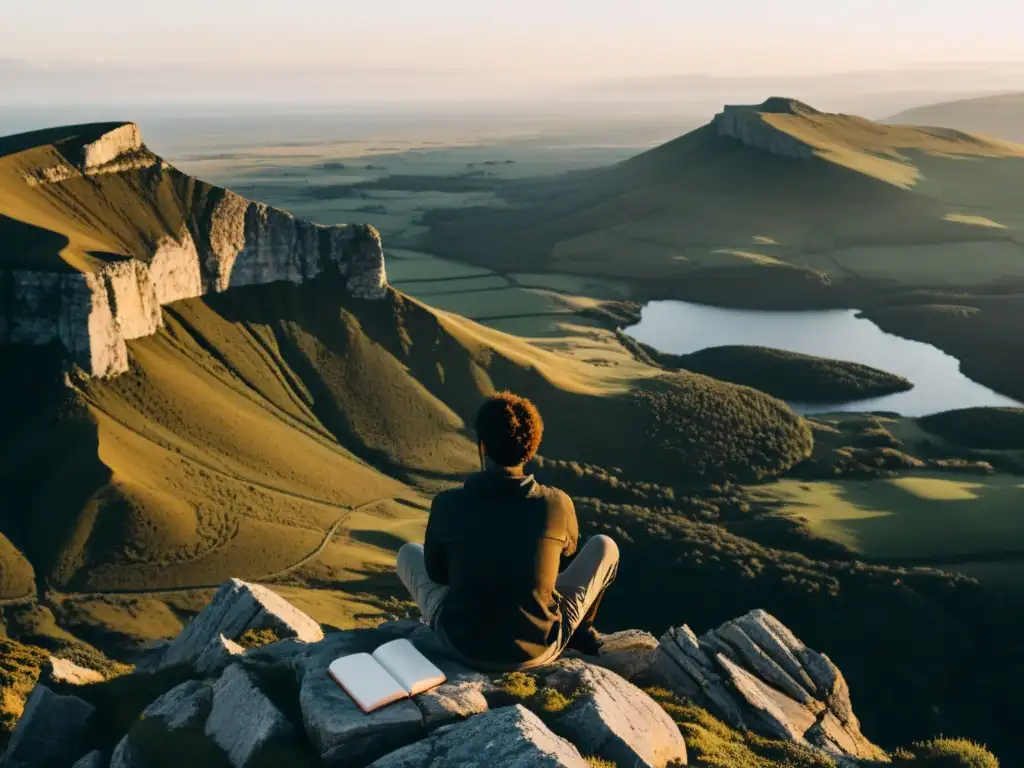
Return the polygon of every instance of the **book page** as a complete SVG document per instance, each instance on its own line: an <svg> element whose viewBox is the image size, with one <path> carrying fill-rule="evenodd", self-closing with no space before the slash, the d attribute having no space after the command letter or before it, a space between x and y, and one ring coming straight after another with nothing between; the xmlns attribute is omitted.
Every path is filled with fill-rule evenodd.
<svg viewBox="0 0 1024 768"><path fill-rule="evenodd" d="M397 700L408 697L408 692L384 667L369 654L359 653L337 659L330 664L327 672L341 686L363 711L368 713Z"/></svg>
<svg viewBox="0 0 1024 768"><path fill-rule="evenodd" d="M446 676L407 639L398 639L382 645L372 655L410 695L414 696L445 682Z"/></svg>

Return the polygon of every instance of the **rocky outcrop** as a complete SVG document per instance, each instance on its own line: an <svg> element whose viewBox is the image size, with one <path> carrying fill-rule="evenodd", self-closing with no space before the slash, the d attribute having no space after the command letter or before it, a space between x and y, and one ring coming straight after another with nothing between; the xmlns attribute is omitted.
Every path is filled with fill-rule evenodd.
<svg viewBox="0 0 1024 768"><path fill-rule="evenodd" d="M37 684L27 701L24 710L0 763L7 768L63 768L76 762L87 750L87 741L96 716L95 708L75 696L64 696L54 693L45 685Z"/></svg>
<svg viewBox="0 0 1024 768"><path fill-rule="evenodd" d="M241 650L234 641L238 639L248 630L271 629L280 637L293 637L301 643L315 643L325 638L322 629L313 619L265 587L232 578L220 587L207 607L165 649L159 659L149 663L158 669L184 664L193 664L199 674L209 674L219 667L215 660L227 661Z"/></svg>
<svg viewBox="0 0 1024 768"><path fill-rule="evenodd" d="M126 341L154 334L162 325L162 305L242 286L284 281L302 283L330 270L344 278L348 292L360 299L380 299L386 294L386 274L380 235L367 225L323 226L295 218L284 211L245 199L229 191L209 186L208 193L185 205L183 226L156 239L145 251L121 256L107 254L87 271L18 268L0 269L0 343L42 345L58 341L88 376L113 377L129 369ZM135 124L118 125L76 146L60 146L68 161L32 176L31 185L58 184L75 176L117 172L145 166L154 179L171 177L179 187L195 183L147 152ZM152 179L139 186L137 199L117 203L156 210L160 202L146 198L144 189L157 186ZM154 218L164 221L162 211Z"/></svg>
<svg viewBox="0 0 1024 768"><path fill-rule="evenodd" d="M715 115L712 124L719 136L729 137L737 140L748 146L766 151L780 156L806 160L814 157L814 148L787 133L776 128L764 119L763 115L784 113L795 114L818 114L811 107L792 100L772 98L760 105L726 105L721 112Z"/></svg>
<svg viewBox="0 0 1024 768"><path fill-rule="evenodd" d="M769 736L814 747L840 758L881 759L885 753L863 736L853 711L846 680L827 656L807 647L784 625L765 611L757 610L697 637L687 626L672 628L661 637L652 668L674 692L707 708L734 728L754 730Z"/></svg>
<svg viewBox="0 0 1024 768"><path fill-rule="evenodd" d="M428 739L394 752L374 762L371 768L461 768L480 765L497 766L512 768L586 768L587 764L575 746L551 732L537 716L519 705L494 710L465 724L441 729Z"/></svg>
<svg viewBox="0 0 1024 768"><path fill-rule="evenodd" d="M110 682L83 683L87 686L115 686L119 697L144 709L137 716L104 692L96 696L59 696L44 685L36 686L1 764L133 768L159 764L170 751L182 765L230 765L236 768L275 765L377 768L492 766L586 766L591 758L622 765L668 768L687 764L687 748L682 733L666 710L627 677L665 688L710 710L734 727L797 743L845 767L870 764L886 755L862 736L843 676L827 657L808 648L772 616L757 610L698 637L685 626L667 631L659 641L635 629L609 636L600 657L563 658L544 667L508 676L479 673L445 656L431 630L417 620L388 622L376 628L328 633L269 589L232 579L221 587L209 605L144 669ZM397 637L406 637L446 673L447 681L436 689L365 714L327 674L328 665L339 656L372 650ZM108 759L89 751L96 746L87 738L92 723L129 722L127 733L103 735L118 741ZM248 629L272 627L280 640L248 649L230 641ZM116 713L97 712L83 698L117 707ZM199 663L216 655L210 648L227 649L215 664Z"/></svg>

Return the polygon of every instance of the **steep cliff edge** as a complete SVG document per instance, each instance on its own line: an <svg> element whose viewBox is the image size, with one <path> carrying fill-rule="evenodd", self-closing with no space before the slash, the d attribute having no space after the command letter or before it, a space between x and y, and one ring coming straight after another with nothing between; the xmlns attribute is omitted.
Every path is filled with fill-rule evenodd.
<svg viewBox="0 0 1024 768"><path fill-rule="evenodd" d="M125 341L150 335L163 325L161 305L237 287L283 281L302 283L331 268L347 278L347 288L357 297L374 300L385 295L386 277L380 236L372 227L361 225L324 226L296 219L286 212L191 178L147 151L136 124L126 123L82 126L25 134L0 140L0 235L9 245L0 252L0 344L42 345L57 341L88 375L114 377L129 368Z"/></svg>
<svg viewBox="0 0 1024 768"><path fill-rule="evenodd" d="M712 127L718 136L734 139L749 147L783 157L805 160L819 158L903 188L911 188L922 176L912 159L915 153L940 157L1017 158L1024 156L1024 146L995 138L950 129L880 124L857 116L821 112L795 99L772 97L758 105L728 105L712 119Z"/></svg>

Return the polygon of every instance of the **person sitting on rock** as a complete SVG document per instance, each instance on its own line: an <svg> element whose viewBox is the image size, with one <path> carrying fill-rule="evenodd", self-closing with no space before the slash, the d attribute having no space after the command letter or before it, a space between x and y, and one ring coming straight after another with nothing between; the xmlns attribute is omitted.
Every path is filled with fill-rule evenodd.
<svg viewBox="0 0 1024 768"><path fill-rule="evenodd" d="M523 468L535 455L542 439L543 421L531 401L504 391L487 399L478 412L475 427L482 470L469 477L463 487L444 491L433 499L423 545L406 542L397 555L397 573L448 654L483 672L525 669L553 662L567 647L592 656L599 651L601 636L592 625L602 596L616 575L620 551L608 535L591 536L577 553L579 533L573 501L562 490L541 485ZM565 570L558 572L567 558L572 558Z"/></svg>

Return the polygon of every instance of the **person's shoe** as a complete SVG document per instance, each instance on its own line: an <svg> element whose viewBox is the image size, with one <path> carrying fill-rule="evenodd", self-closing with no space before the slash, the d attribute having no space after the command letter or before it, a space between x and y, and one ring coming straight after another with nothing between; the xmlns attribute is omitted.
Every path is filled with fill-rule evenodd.
<svg viewBox="0 0 1024 768"><path fill-rule="evenodd" d="M573 634L565 647L586 655L594 656L598 655L603 642L603 636L593 625L588 623L580 626Z"/></svg>

